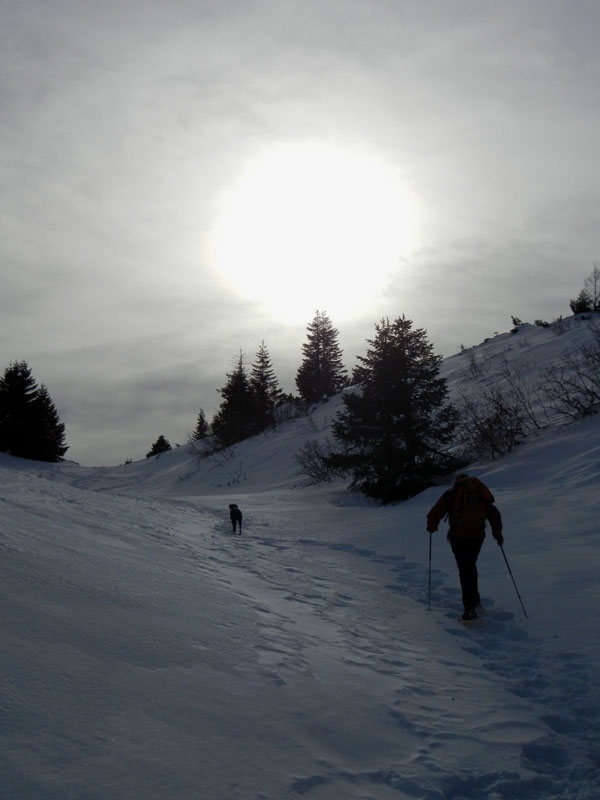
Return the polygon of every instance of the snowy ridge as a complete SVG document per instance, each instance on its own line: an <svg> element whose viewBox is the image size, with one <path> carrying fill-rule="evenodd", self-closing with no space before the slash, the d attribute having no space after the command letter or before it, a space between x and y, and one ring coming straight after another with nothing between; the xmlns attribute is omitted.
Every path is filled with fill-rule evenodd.
<svg viewBox="0 0 600 800"><path fill-rule="evenodd" d="M185 446L154 459L109 469L30 463L0 455L0 524L3 668L0 796L8 798L172 798L259 799L420 798L434 800L534 798L576 800L600 797L599 595L600 425L598 418L547 431L504 458L471 469L492 488L505 523L506 553L530 618L525 620L497 544L488 536L479 563L485 613L481 626L462 627L457 573L442 530L432 537L432 612L427 611L428 540L423 517L442 489L431 489L403 504L382 508L346 492L343 483L310 486L294 458L305 441L325 437L341 400L336 397L309 415L240 445L226 455L201 460ZM574 326L562 336L533 325L476 347L491 382L505 357L543 366L587 337L586 326ZM469 382L469 359L462 353L443 364L453 394ZM244 535L232 536L226 508L232 500L244 510Z"/></svg>

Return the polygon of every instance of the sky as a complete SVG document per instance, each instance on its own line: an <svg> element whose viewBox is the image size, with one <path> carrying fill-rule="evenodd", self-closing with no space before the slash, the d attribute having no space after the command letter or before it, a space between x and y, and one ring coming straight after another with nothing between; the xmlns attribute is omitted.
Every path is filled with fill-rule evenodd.
<svg viewBox="0 0 600 800"><path fill-rule="evenodd" d="M69 457L85 465L116 464L143 457L160 433L173 444L186 442L202 407L209 419L217 411L226 375L242 352L249 367L263 340L283 389L293 393L307 326L318 309L330 315L350 370L382 317L407 316L427 331L437 353L447 355L511 326L510 317L553 319L565 313L599 257L600 57L597 46L600 7L595 1L443 2L393 0L194 2L3 0L0 4L0 369L25 359L37 380L46 384L66 429Z"/></svg>
<svg viewBox="0 0 600 800"><path fill-rule="evenodd" d="M123 466L87 468L70 464L43 464L0 455L0 638L3 643L0 743L0 797L22 800L165 800L416 800L591 800L600 797L600 582L600 491L600 415L543 430L503 457L471 463L468 469L490 487L503 520L503 551L488 532L477 560L482 607L475 623L463 626L459 578L443 521L430 538L425 530L426 514L447 486L434 486L403 503L381 506L346 490L348 479L310 485L294 457L307 441L327 442L341 394L302 417L239 444L229 460L217 453L199 460L189 447ZM562 354L592 341L586 326L574 323L558 337L558 327L522 326L517 336L499 335L474 350L485 367L486 386L501 389L505 364L537 383ZM444 362L451 398L482 386L466 358L457 355ZM242 535L233 535L227 505L234 500L243 511Z"/></svg>

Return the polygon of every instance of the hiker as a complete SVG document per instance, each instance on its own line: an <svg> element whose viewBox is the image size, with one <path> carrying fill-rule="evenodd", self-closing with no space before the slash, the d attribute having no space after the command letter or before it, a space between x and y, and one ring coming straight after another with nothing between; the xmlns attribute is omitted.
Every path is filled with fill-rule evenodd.
<svg viewBox="0 0 600 800"><path fill-rule="evenodd" d="M237 504L231 503L233 504L229 504L230 518L232 523L233 533L236 534L236 527L239 523L239 535L241 535L242 529L242 513Z"/></svg>
<svg viewBox="0 0 600 800"><path fill-rule="evenodd" d="M440 520L447 515L449 524L448 539L457 563L462 592L462 600L464 608L462 619L468 621L477 618L476 608L480 605L480 597L478 587L477 559L485 537L485 527L486 519L490 523L493 536L499 545L503 543L501 514L494 504L494 497L490 490L479 479L463 474L456 476L453 487L443 494L427 514L427 531L431 533L437 531Z"/></svg>

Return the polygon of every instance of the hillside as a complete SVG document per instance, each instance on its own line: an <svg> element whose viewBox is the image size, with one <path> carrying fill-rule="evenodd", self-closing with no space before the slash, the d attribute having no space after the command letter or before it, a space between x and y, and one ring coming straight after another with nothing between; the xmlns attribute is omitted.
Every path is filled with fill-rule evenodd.
<svg viewBox="0 0 600 800"><path fill-rule="evenodd" d="M42 464L0 456L2 639L4 643L0 796L26 800L107 798L252 799L422 798L432 800L536 798L573 800L600 797L599 599L600 421L596 415L578 424L547 429L503 458L474 464L471 471L491 486L505 522L505 550L527 612L526 619L498 547L489 537L479 561L485 617L480 627L461 626L457 572L442 531L433 536L431 611L428 607L428 545L423 518L442 488L433 488L403 504L382 508L346 491L344 482L310 486L294 458L306 440L326 437L341 400L338 396L301 418L216 456L201 459L186 446L156 458L108 469ZM501 381L506 359L536 379L547 365L589 339L589 328L573 319L564 334L530 325L473 348L481 369L474 377L468 352L446 359L443 368L453 396ZM226 506L233 500L244 510L244 535L232 536Z"/></svg>

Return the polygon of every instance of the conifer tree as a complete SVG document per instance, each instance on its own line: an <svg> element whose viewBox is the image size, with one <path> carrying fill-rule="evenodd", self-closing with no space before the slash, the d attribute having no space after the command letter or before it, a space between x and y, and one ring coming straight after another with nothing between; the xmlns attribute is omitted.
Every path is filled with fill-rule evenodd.
<svg viewBox="0 0 600 800"><path fill-rule="evenodd" d="M232 445L252 435L255 431L254 396L245 368L241 351L234 371L227 374L227 382L224 387L218 390L223 399L219 409L212 422L212 430L220 444L225 447Z"/></svg>
<svg viewBox="0 0 600 800"><path fill-rule="evenodd" d="M451 440L457 420L457 411L447 403L447 388L445 380L439 377L441 357L435 355L423 329L413 329L411 321L403 316L392 322L384 318L376 327L376 334L365 357L360 357L352 379L358 386L358 392L345 394L343 399L345 407L332 424L335 439L344 446L344 452L330 456L330 466L343 469L352 475L352 487L384 502L405 499L427 487L433 474L446 471L455 465L444 449Z"/></svg>
<svg viewBox="0 0 600 800"><path fill-rule="evenodd" d="M157 439L152 446L150 451L146 454L146 458L149 458L155 455L165 452L169 451L172 449L171 445L167 439L161 434Z"/></svg>
<svg viewBox="0 0 600 800"><path fill-rule="evenodd" d="M297 372L296 379L296 385L302 399L308 403L315 402L335 394L348 384L347 372L342 362L342 353L338 341L339 331L334 328L330 319L325 312L321 312L317 310L312 321L307 327L307 341L302 345L303 361Z"/></svg>
<svg viewBox="0 0 600 800"><path fill-rule="evenodd" d="M204 410L201 408L198 415L197 419L196 426L192 435L192 441L198 441L205 438L209 433L209 428L208 423L206 419Z"/></svg>
<svg viewBox="0 0 600 800"><path fill-rule="evenodd" d="M38 387L29 367L25 361L11 363L0 380L0 451L24 458L52 462L60 461L69 447L65 444L65 429L59 418L47 388L43 384Z"/></svg>
<svg viewBox="0 0 600 800"><path fill-rule="evenodd" d="M60 421L56 408L45 385L41 384L34 402L36 417L39 423L39 436L37 442L37 460L55 462L61 460L68 448L64 443L65 427Z"/></svg>
<svg viewBox="0 0 600 800"><path fill-rule="evenodd" d="M255 409L255 417L256 431L259 432L273 424L275 407L282 396L282 392L272 366L268 351L263 340L257 352L256 357L251 369L250 384L252 390Z"/></svg>
<svg viewBox="0 0 600 800"><path fill-rule="evenodd" d="M582 288L577 298L570 300L569 304L573 314L587 313L592 311L592 301L590 295Z"/></svg>
<svg viewBox="0 0 600 800"><path fill-rule="evenodd" d="M584 286L576 299L571 299L569 303L571 310L574 314L594 312L600 312L600 262L595 262L592 271L584 280Z"/></svg>

